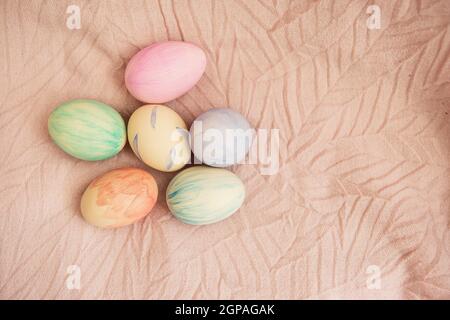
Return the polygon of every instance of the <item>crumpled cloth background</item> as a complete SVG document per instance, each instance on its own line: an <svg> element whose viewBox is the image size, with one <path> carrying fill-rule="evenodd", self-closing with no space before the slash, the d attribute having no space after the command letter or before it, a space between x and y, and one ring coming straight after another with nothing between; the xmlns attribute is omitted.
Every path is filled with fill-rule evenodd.
<svg viewBox="0 0 450 320"><path fill-rule="evenodd" d="M325 1L242 0L224 1L55 1L0 1L0 299L119 299L241 298L266 299L343 298L450 299L450 2L446 0ZM156 177L161 193L156 207L146 219L132 226L111 231L97 229L85 223L79 215L80 195L93 178L114 168L132 166L144 168L128 147L116 157L102 162L83 162L67 156L52 143L47 132L47 117L56 105L73 98L94 98L116 107L126 119L141 104L128 94L122 80L126 63L136 51L153 42L166 39L191 41L204 49L208 58L207 72L192 91L170 104L189 124L197 115L213 107L229 106L243 113L256 128L280 128L280 172L270 176L261 175L257 165L241 165L231 169L245 181L248 195L243 208L228 220L209 226L189 226L176 221L169 213L164 200L165 188L173 175L146 168ZM81 30L66 28L67 8L72 3L81 7ZM374 4L381 7L381 29L367 29L367 6ZM72 265L79 267L80 289L70 290L67 285Z"/></svg>

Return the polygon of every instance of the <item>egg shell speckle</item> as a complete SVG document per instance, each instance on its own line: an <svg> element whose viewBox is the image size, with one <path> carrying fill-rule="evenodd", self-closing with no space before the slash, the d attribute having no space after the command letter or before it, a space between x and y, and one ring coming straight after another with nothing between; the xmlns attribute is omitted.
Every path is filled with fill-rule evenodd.
<svg viewBox="0 0 450 320"><path fill-rule="evenodd" d="M129 92L138 100L149 103L163 103L175 99L189 91L199 80L205 71L206 65L206 56L202 49L191 43L179 41L167 41L155 43L141 50L131 58L126 68L125 75L125 84Z"/></svg>
<svg viewBox="0 0 450 320"><path fill-rule="evenodd" d="M202 166L195 166L184 170L175 176L170 182L166 192L166 201L169 208L173 215L181 221L188 224L199 225L209 224L217 222L227 218L237 211L241 206L245 198L245 187L241 180L233 173L225 169Z"/></svg>
<svg viewBox="0 0 450 320"><path fill-rule="evenodd" d="M189 143L189 135L186 125L180 116L172 109L163 105L144 105L136 110L131 116L128 123L128 140L134 153L138 158L151 167L158 170L168 172L179 170L191 159L191 153Z"/></svg>
<svg viewBox="0 0 450 320"><path fill-rule="evenodd" d="M156 202L158 194L158 190L156 182L151 174L143 170L135 168L122 168L110 171L92 181L83 194L81 200L81 212L84 219L92 225L103 228L115 228L131 224L147 215L152 209Z"/></svg>
<svg viewBox="0 0 450 320"><path fill-rule="evenodd" d="M115 155L122 150L126 142L126 129L124 121L119 113L113 108L101 102L88 99L78 99L64 103L55 109L51 114L48 120L48 130L52 139L62 150L78 159L92 161L107 159Z"/></svg>

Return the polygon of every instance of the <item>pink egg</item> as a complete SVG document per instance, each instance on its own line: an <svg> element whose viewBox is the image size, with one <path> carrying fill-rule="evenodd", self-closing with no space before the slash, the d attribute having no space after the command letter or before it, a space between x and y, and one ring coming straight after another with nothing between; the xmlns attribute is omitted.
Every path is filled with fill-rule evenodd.
<svg viewBox="0 0 450 320"><path fill-rule="evenodd" d="M167 41L155 43L143 49L131 58L127 66L125 73L125 84L130 93L136 98L141 101L149 103L163 103L175 99L184 94L194 86L198 82L205 70L206 64L206 56L202 49L190 43L179 41Z"/></svg>

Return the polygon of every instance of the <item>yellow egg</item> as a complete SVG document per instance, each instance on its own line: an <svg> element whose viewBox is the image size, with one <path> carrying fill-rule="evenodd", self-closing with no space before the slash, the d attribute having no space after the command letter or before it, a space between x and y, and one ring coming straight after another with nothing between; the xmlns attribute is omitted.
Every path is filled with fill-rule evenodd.
<svg viewBox="0 0 450 320"><path fill-rule="evenodd" d="M136 110L131 116L128 123L128 141L133 151L137 157L149 166L160 171L171 172L181 169L186 163L190 161L191 153L189 143L189 135L186 125L180 116L170 108L163 105L144 105Z"/></svg>

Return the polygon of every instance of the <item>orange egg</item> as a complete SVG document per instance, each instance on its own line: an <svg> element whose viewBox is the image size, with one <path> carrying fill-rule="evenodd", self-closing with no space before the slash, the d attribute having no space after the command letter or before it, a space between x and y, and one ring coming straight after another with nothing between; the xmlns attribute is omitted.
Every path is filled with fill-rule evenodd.
<svg viewBox="0 0 450 320"><path fill-rule="evenodd" d="M89 223L95 226L103 228L116 228L131 224L144 217L151 211L156 202L158 194L158 188L155 180L151 174L141 169L133 168L122 168L110 171L103 175L93 180L86 189L81 199L81 212L84 219Z"/></svg>

